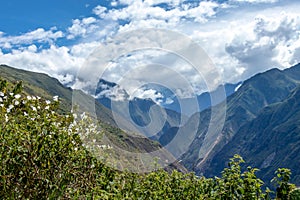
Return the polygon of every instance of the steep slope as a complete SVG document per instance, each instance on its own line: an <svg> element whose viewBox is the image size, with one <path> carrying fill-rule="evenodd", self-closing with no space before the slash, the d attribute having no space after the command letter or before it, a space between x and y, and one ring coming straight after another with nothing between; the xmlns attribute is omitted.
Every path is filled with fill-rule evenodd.
<svg viewBox="0 0 300 200"><path fill-rule="evenodd" d="M211 110L209 109L194 115L189 119L186 125L186 132L191 131L189 122L199 120L200 122L195 139L186 152L182 157L183 162L188 169L194 170L198 173L206 173L206 171L211 172L210 174L216 175L214 170L211 167L214 156L221 151L226 144L235 136L237 132L242 126L256 118L263 108L271 104L280 102L286 99L293 89L294 90L299 84L300 76L291 76L289 71L294 70L298 72L300 69L299 64L290 69L285 71L281 71L277 69L273 69L263 73L258 74L243 83L243 85L232 95L227 100L227 104L224 102L214 107L215 112L211 120ZM222 112L226 111L226 116L224 124L222 122ZM208 129L209 126L213 128Z"/></svg>
<svg viewBox="0 0 300 200"><path fill-rule="evenodd" d="M249 165L259 168L261 171L257 173L265 180L271 180L276 169L280 167L290 168L294 174L291 181L300 185L300 102L300 86L294 90L287 99L282 102L276 103L266 107L259 113L257 117L240 128L230 142L221 149L213 158L209 169L206 170L205 174L210 175L220 171L226 161L226 159L237 153L243 156Z"/></svg>
<svg viewBox="0 0 300 200"><path fill-rule="evenodd" d="M76 99L76 104L77 102L83 111L90 110L91 106L95 109L96 114L102 125L101 126L104 130L105 134L113 144L126 151L133 152L152 152L162 148L160 156L166 159L172 160L173 156L163 149L158 142L152 141L144 137L134 137L130 132L130 134L118 128L118 124L116 124L115 119L117 118L125 124L126 124L126 120L115 113L114 114L107 108L98 102L92 97L80 91L65 87L57 80L45 74L32 72L13 68L5 65L0 65L0 78L6 80L12 84L22 80L24 87L24 91L28 94L42 97L46 99L52 99L53 96L59 96L61 103L61 112L69 112L72 108L72 98L75 93ZM186 172L186 169L177 162L176 162L166 168L167 170L176 169ZM141 158L141 164L144 164Z"/></svg>
<svg viewBox="0 0 300 200"><path fill-rule="evenodd" d="M115 113L126 119L132 123L128 124L127 122L123 123L118 121L118 125L124 129L140 133L153 140L159 141L163 145L167 144L167 139L161 139L162 136L167 133L170 128L177 128L186 122L187 118L186 116L182 114L175 111L163 108L162 106L157 104L151 99L146 99L136 98L130 99L129 96L125 90L115 83L100 79L96 90L95 94L97 101L106 107L110 109ZM161 142L163 140L166 142Z"/></svg>
<svg viewBox="0 0 300 200"><path fill-rule="evenodd" d="M69 88L64 87L57 79L52 78L45 74L32 72L14 68L4 65L0 65L0 77L1 77L10 82L23 81L24 89L28 94L42 97L46 99L52 99L53 96L58 96L61 100L61 109L63 112L72 110L72 98L73 92L77 94L82 97L82 104L83 106L91 103L95 104L95 108L98 116L103 121L115 125L115 123L111 114L111 111L95 101L92 97L86 95L82 92L78 90L73 90Z"/></svg>

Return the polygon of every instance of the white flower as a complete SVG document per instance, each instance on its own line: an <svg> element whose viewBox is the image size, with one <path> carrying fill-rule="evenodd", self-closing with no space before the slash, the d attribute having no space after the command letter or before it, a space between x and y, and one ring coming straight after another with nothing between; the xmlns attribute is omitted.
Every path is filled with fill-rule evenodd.
<svg viewBox="0 0 300 200"><path fill-rule="evenodd" d="M48 106L51 102L52 101L47 100L45 101Z"/></svg>
<svg viewBox="0 0 300 200"><path fill-rule="evenodd" d="M86 117L85 112L84 112L80 115L81 119L85 119Z"/></svg>
<svg viewBox="0 0 300 200"><path fill-rule="evenodd" d="M3 102L3 100L0 96L0 102Z"/></svg>
<svg viewBox="0 0 300 200"><path fill-rule="evenodd" d="M4 104L0 104L1 107L4 107Z"/></svg>
<svg viewBox="0 0 300 200"><path fill-rule="evenodd" d="M53 99L54 101L58 101L58 96L54 96Z"/></svg>
<svg viewBox="0 0 300 200"><path fill-rule="evenodd" d="M12 110L11 109L15 107L13 105L9 105L8 109Z"/></svg>
<svg viewBox="0 0 300 200"><path fill-rule="evenodd" d="M79 149L76 147L73 149L76 151Z"/></svg>
<svg viewBox="0 0 300 200"><path fill-rule="evenodd" d="M16 94L15 97L15 99L18 99L22 96L20 94Z"/></svg>
<svg viewBox="0 0 300 200"><path fill-rule="evenodd" d="M40 100L42 98L38 96L37 95L37 99Z"/></svg>
<svg viewBox="0 0 300 200"><path fill-rule="evenodd" d="M24 116L28 116L29 115L25 112L24 111Z"/></svg>
<svg viewBox="0 0 300 200"><path fill-rule="evenodd" d="M14 104L14 105L18 106L16 105L19 105L19 101L16 100Z"/></svg>
<svg viewBox="0 0 300 200"><path fill-rule="evenodd" d="M31 107L33 111L37 111L36 107L32 106Z"/></svg>
<svg viewBox="0 0 300 200"><path fill-rule="evenodd" d="M93 139L93 143L96 143L96 139Z"/></svg>
<svg viewBox="0 0 300 200"><path fill-rule="evenodd" d="M7 123L9 119L8 118L7 114L5 114L5 120Z"/></svg>
<svg viewBox="0 0 300 200"><path fill-rule="evenodd" d="M104 145L98 145L98 147L103 149L106 150L112 149L113 148L109 145L102 144Z"/></svg>
<svg viewBox="0 0 300 200"><path fill-rule="evenodd" d="M4 94L3 92L2 92L0 92L0 96L2 96L3 98Z"/></svg>
<svg viewBox="0 0 300 200"><path fill-rule="evenodd" d="M31 99L36 100L36 97L34 96L31 97L33 98Z"/></svg>
<svg viewBox="0 0 300 200"><path fill-rule="evenodd" d="M32 97L31 96L27 96L28 101L29 100L32 100Z"/></svg>
<svg viewBox="0 0 300 200"><path fill-rule="evenodd" d="M47 106L46 105L45 110L48 110L49 108L49 106Z"/></svg>
<svg viewBox="0 0 300 200"><path fill-rule="evenodd" d="M12 95L13 97L14 93L9 93L11 97Z"/></svg>

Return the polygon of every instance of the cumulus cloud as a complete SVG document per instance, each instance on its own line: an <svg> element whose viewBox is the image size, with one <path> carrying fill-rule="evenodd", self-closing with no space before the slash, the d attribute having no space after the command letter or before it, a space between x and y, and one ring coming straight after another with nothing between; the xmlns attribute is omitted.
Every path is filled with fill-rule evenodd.
<svg viewBox="0 0 300 200"><path fill-rule="evenodd" d="M100 5L96 6L93 10L93 13L97 15L102 18L102 17L105 13L106 10L107 12L107 8L102 6L98 6Z"/></svg>
<svg viewBox="0 0 300 200"><path fill-rule="evenodd" d="M89 42L100 41L115 34L118 26L117 22L104 20L97 18L97 19L93 17L87 17L89 18L77 19L73 20L72 25L67 30L66 38L69 40L79 39L82 42Z"/></svg>
<svg viewBox="0 0 300 200"><path fill-rule="evenodd" d="M92 17L88 17L90 18L84 18L81 20L77 19L73 20L73 22L72 26L68 28L69 36L68 34L67 39L74 39L74 38L79 36L84 37L88 34L93 32L98 27L95 25L91 25L96 22L96 19Z"/></svg>
<svg viewBox="0 0 300 200"><path fill-rule="evenodd" d="M261 15L256 17L256 20L251 31L254 35L254 37L250 39L244 38L246 39L240 40L241 36L237 36L237 38L232 40L226 47L226 51L233 57L238 60L240 65L244 66L245 70L243 73L244 79L256 73L274 67L285 68L297 63L299 59L295 58L295 54L299 48L299 44L300 34L299 30L300 24L300 18L295 15L285 13L281 13L277 18L269 18Z"/></svg>
<svg viewBox="0 0 300 200"><path fill-rule="evenodd" d="M121 101L128 100L128 95L126 91L120 86L118 85L111 87L105 84L101 84L103 85L98 85L99 88L101 88L101 92L100 92L97 94L96 94L95 98L100 98L104 97L109 98L112 100L117 101Z"/></svg>
<svg viewBox="0 0 300 200"><path fill-rule="evenodd" d="M299 11L299 4L294 5L288 4L284 7L277 7L277 0L230 0L225 3L217 3L221 1L206 1L154 0L137 1L129 0L111 1L111 7L96 6L92 11L93 16L73 20L72 25L65 30L58 30L54 28L47 30L41 28L18 36L10 36L0 31L0 63L8 64L20 68L46 73L59 79L64 84L74 84L73 88L88 88L92 83L92 77L97 75L95 68L85 69L86 60L97 47L103 47L121 33L128 31L136 30L137 33L144 28L160 28L185 34L202 47L215 65L217 72L202 68L200 74L183 58L159 50L146 52L137 47L146 47L177 48L187 55L187 60L201 60L192 49L187 48L186 40L181 41L171 36L163 38L155 32L150 38L136 37L126 38L115 45L124 48L123 55L115 55L114 60L110 60L103 76L111 81L125 85L125 89L131 94L144 84L151 81L165 86L173 91L178 96L187 97L194 93L199 93L208 89L207 84L216 85L222 82L238 82L258 72L273 67L286 68L300 61ZM157 92L142 90L138 96L159 99ZM59 45L55 42L59 39L72 40L73 44L69 46ZM213 79L215 73L221 74L223 80ZM124 41L130 44L130 49L121 45ZM111 53L109 48L104 49L107 54ZM83 70L87 71L78 75L78 71ZM36 43L45 43L49 44L44 46ZM140 53L130 52L134 49ZM101 66L102 62L94 62ZM264 3L263 7L260 3Z"/></svg>
<svg viewBox="0 0 300 200"><path fill-rule="evenodd" d="M64 35L62 31L58 31L56 27L54 27L47 31L42 28L39 28L33 31L25 33L25 34L18 36L6 36L4 33L0 34L0 47L3 48L12 48L13 45L18 45L31 44L35 42L47 42L52 43L59 38L62 38Z"/></svg>
<svg viewBox="0 0 300 200"><path fill-rule="evenodd" d="M178 1L174 0L164 1L159 0L137 1L123 0L118 3L126 5L124 8L107 10L103 7L99 6L94 9L94 13L100 17L104 19L116 21L121 20L129 22L120 28L127 31L129 30L148 27L175 28L175 26L183 20L189 19L198 22L206 22L208 18L214 16L216 13L216 9L221 5L217 3L212 1L201 1L194 7L194 3L186 4L180 4L184 1ZM171 6L167 9L156 5L163 3Z"/></svg>
<svg viewBox="0 0 300 200"><path fill-rule="evenodd" d="M250 3L274 3L280 1L278 0L230 0L230 2L235 2Z"/></svg>
<svg viewBox="0 0 300 200"><path fill-rule="evenodd" d="M88 61L85 69L79 74L80 80L93 81L95 86L100 76L107 80L112 81L123 86L130 96L132 95L135 90L145 83L154 83L162 85L174 91L180 91L179 95L184 94L189 97L196 93L198 94L203 91L217 87L221 83L220 75L218 75L204 51L188 37L176 32L152 29L144 29L142 30L129 32L121 35L108 42L98 49Z"/></svg>
<svg viewBox="0 0 300 200"><path fill-rule="evenodd" d="M37 47L34 45L29 46L28 48L24 48L21 50L14 50L10 53L7 53L0 56L0 63L9 65L15 67L37 72L41 72L46 73L51 76L56 78L65 84L71 83L75 79L77 72L82 66L86 58L91 52L95 48L99 45L96 42L95 43L81 44L76 45L70 48L65 46L58 47L52 44L49 49L43 49L37 52Z"/></svg>
<svg viewBox="0 0 300 200"><path fill-rule="evenodd" d="M134 96L135 97L143 99L150 99L155 102L159 104L162 102L162 98L164 98L164 97L161 93L156 91L157 90L149 89L147 90L140 88L136 90L135 89Z"/></svg>

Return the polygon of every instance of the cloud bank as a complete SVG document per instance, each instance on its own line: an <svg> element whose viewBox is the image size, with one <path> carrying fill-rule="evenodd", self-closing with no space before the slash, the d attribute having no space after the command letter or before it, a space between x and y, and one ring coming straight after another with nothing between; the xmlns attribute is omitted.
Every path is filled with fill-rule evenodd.
<svg viewBox="0 0 300 200"><path fill-rule="evenodd" d="M138 30L142 28L157 28L175 31L186 35L191 38L205 50L223 78L223 82L236 82L248 78L256 73L275 67L282 69L300 62L300 17L298 13L300 3L291 1L269 0L230 0L223 3L216 1L147 0L143 1L119 0L121 1L112 1L110 5L99 5L93 8L89 16L72 20L71 25L62 31L55 27L51 27L47 30L41 28L18 35L8 35L0 31L0 63L28 70L46 73L58 79L63 83L77 88L84 87L76 78L79 70L83 67L90 54L103 44L116 35L127 31ZM150 52L131 53L115 60L108 71L106 76L113 81L118 81L126 72L143 65L159 63L168 66L189 80L194 92L199 93L207 90L204 74L194 73L190 64L181 58L167 53L154 51ZM146 68L142 74L136 74L132 71L132 84L143 83L149 75L154 76L158 82L170 77L162 71L154 71L150 68ZM148 92L137 90L136 96L147 98L160 99L162 94L153 91L148 88ZM182 88L178 87L178 95L186 96ZM173 42L179 45L178 41ZM174 83L176 87L176 79ZM175 86L172 90L176 90Z"/></svg>

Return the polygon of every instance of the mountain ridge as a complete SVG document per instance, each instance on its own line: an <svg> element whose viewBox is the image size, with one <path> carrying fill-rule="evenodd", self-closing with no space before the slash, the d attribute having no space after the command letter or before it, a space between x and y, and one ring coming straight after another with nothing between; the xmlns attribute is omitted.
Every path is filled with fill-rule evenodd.
<svg viewBox="0 0 300 200"><path fill-rule="evenodd" d="M223 162L216 162L219 159L214 159L217 154L220 159L222 156L222 149L226 147L238 133L239 129L246 124L250 123L258 117L264 108L273 104L280 104L282 100L284 102L299 85L300 76L290 76L291 72L289 71L295 71L291 74L299 73L300 68L299 64L286 70L272 69L254 76L244 82L237 92L227 98L226 111L226 116L224 126L216 124L214 126L222 126L213 133L210 140L206 140L206 145L204 139L208 138L207 131L207 124L213 119L210 119L210 108L189 118L199 118L202 123L202 127L198 127L197 136L189 148L189 150L181 157L186 167L190 170L195 170L197 174L202 174L210 176L218 175L219 171L217 169L219 165L224 166ZM204 145L211 147L204 157L199 157L205 155L199 153ZM217 110L222 108L226 102L223 102L215 107Z"/></svg>

